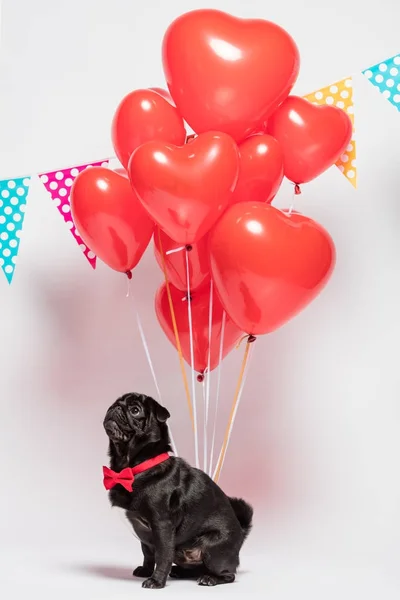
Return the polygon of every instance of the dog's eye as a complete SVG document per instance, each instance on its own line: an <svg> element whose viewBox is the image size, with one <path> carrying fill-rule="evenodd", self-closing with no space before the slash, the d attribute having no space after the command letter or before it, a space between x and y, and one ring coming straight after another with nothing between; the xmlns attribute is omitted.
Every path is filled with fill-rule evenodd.
<svg viewBox="0 0 400 600"><path fill-rule="evenodd" d="M139 407L135 406L133 406L130 411L133 416L138 416L140 414L140 410Z"/></svg>

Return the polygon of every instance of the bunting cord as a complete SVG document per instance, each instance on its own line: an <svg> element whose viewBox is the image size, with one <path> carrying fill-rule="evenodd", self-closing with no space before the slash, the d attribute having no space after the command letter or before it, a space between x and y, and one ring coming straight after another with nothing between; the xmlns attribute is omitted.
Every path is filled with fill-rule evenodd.
<svg viewBox="0 0 400 600"><path fill-rule="evenodd" d="M40 170L36 172L31 172L10 177L0 177L0 181L5 181L19 179L27 178L38 177L39 181L41 176L51 173L55 173L59 171L63 171L86 166L90 166L95 163L108 163L113 160L117 160L117 156L112 156L97 160L87 161L82 163L65 165L62 167L43 170Z"/></svg>
<svg viewBox="0 0 400 600"><path fill-rule="evenodd" d="M348 180L356 187L357 177L354 131L354 113L353 80L355 75L351 74L324 87L316 88L311 92L301 96L312 103L321 105L332 104L345 111L353 122L353 136L351 142L345 152L345 159L341 158L335 163ZM398 109L400 101L400 96L395 90L400 86L400 54L395 54L369 66L361 69L357 69L356 73L362 74L379 92L385 99ZM34 177L89 165L96 163L109 163L118 159L114 156L108 156L97 160L86 160L77 164L69 164L58 167L45 168L35 172L30 171L10 176L1 176L0 181L30 177ZM192 134L187 136L186 143L190 143L196 136Z"/></svg>
<svg viewBox="0 0 400 600"><path fill-rule="evenodd" d="M200 468L199 453L199 442L198 438L197 415L196 392L194 361L194 343L193 334L192 311L192 302L190 286L190 275L188 249L186 249L185 252L186 268L187 290L188 319L191 363L192 396L193 406L194 428L195 463L197 468Z"/></svg>
<svg viewBox="0 0 400 600"><path fill-rule="evenodd" d="M220 393L221 376L222 368L222 361L224 340L225 330L226 316L226 312L223 310L221 329L221 333L219 353L219 360L217 370L217 382L215 403L213 431L212 436L209 467L208 473L211 477L213 465L216 434L218 413Z"/></svg>
<svg viewBox="0 0 400 600"><path fill-rule="evenodd" d="M191 422L193 431L195 434L195 441L197 437L196 432L197 426L194 413L185 367L176 319L170 287L166 266L165 256L163 250L160 230L158 227L158 238L163 270L165 281L168 300L173 328L182 376L189 412ZM196 452L196 440L195 442L195 454Z"/></svg>
<svg viewBox="0 0 400 600"><path fill-rule="evenodd" d="M218 483L224 462L232 431L237 412L238 406L239 406L247 375L247 370L250 354L251 346L255 339L255 338L249 335L241 366L238 380L231 408L225 433L222 446L217 463L215 471L213 475L213 480Z"/></svg>

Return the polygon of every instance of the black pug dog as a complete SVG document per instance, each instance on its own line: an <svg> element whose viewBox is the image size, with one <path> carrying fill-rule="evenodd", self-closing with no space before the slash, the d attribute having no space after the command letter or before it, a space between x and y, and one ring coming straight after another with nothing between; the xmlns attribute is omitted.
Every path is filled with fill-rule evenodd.
<svg viewBox="0 0 400 600"><path fill-rule="evenodd" d="M175 578L197 579L200 586L211 586L233 582L239 562L239 552L252 526L253 508L241 499L229 498L210 477L200 470L192 467L181 458L169 456L171 450L167 422L170 412L152 398L142 394L130 393L122 396L108 409L103 425L109 438L110 469L104 467L104 484L109 493L111 504L125 510L127 517L140 540L144 557L143 564L134 570L133 576L146 578L141 587L146 588L164 588L168 575Z"/></svg>

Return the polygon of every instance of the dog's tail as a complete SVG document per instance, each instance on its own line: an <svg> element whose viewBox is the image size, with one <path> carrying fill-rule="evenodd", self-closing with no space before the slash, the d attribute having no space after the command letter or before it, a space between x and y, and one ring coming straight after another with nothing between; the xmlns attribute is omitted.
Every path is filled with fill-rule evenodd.
<svg viewBox="0 0 400 600"><path fill-rule="evenodd" d="M242 499L236 498L229 498L232 507L234 511L246 538L250 532L252 527L253 512L253 508L246 502Z"/></svg>

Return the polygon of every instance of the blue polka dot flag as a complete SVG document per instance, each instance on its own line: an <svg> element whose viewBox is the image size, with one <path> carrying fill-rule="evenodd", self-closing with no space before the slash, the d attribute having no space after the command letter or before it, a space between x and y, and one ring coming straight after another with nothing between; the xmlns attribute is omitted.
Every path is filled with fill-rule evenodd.
<svg viewBox="0 0 400 600"><path fill-rule="evenodd" d="M21 235L30 183L30 177L17 178L4 180L0 180L0 265L6 277L9 284L11 284L14 274L18 254Z"/></svg>
<svg viewBox="0 0 400 600"><path fill-rule="evenodd" d="M363 71L363 73L371 83L378 89L380 93L400 111L400 54L395 56L373 66Z"/></svg>

